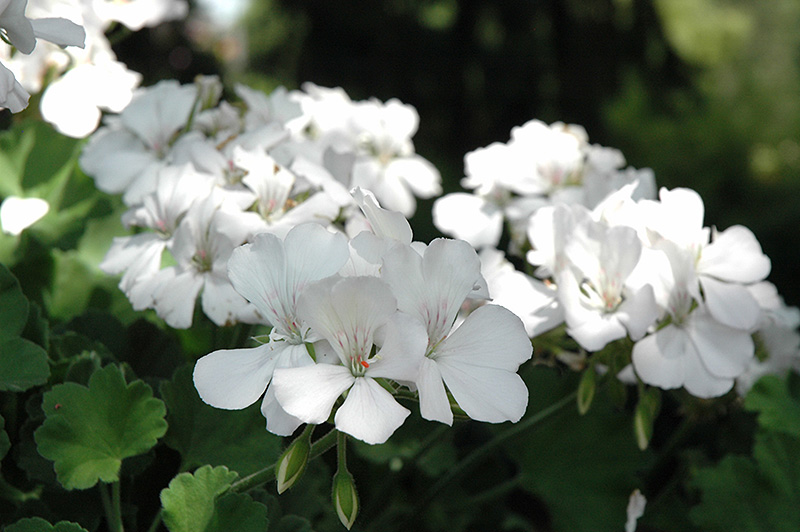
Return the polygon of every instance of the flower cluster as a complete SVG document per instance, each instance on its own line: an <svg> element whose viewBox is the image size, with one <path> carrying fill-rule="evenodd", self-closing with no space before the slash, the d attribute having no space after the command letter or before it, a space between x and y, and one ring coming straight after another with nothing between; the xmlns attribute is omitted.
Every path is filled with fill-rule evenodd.
<svg viewBox="0 0 800 532"><path fill-rule="evenodd" d="M365 223L348 190L365 182L395 199L400 188L407 194L404 208L414 210L413 190L439 192L439 176L428 162L414 154L410 138L416 126L417 112L399 102L351 102L342 91L308 86L308 92L278 90L268 97L244 86L235 87L244 104L235 105L219 100L222 88L217 78L202 78L190 86L168 81L137 91L130 104L117 116L110 116L85 147L79 162L102 191L121 195L130 208L123 218L126 226L140 229L137 234L116 239L100 267L111 274L123 274L120 286L136 309L152 308L174 328L190 327L196 299L201 292L203 312L218 325L260 322L265 316L235 290L227 275L227 262L233 250L264 232L283 238L296 225L312 222L355 233ZM320 105L333 94L339 95L334 104Z"/></svg>
<svg viewBox="0 0 800 532"><path fill-rule="evenodd" d="M329 232L319 224L303 224L291 229L283 239L266 232L234 251L228 266L233 285L240 294L253 303L273 327L267 342L255 348L216 351L201 358L195 366L194 380L201 397L215 408L242 409L263 397L261 409L271 433L289 435L302 423L321 424L332 418L337 429L371 444L384 443L411 413L392 396L417 392L423 418L453 424L453 407L447 389L458 407L473 419L490 422L519 421L527 406L527 389L516 372L519 365L531 357L532 346L517 316L497 305L483 305L454 330L455 317L467 298L486 298L477 254L465 241L438 239L427 245L412 241L408 222L397 213L381 209L373 197L356 188L355 193L371 227L349 240L342 233Z"/></svg>
<svg viewBox="0 0 800 532"><path fill-rule="evenodd" d="M133 31L165 21L184 17L188 11L186 0L134 0L122 2L109 0L0 0L0 25L16 50L0 47L0 55L7 67L0 64L0 107L7 107L16 113L27 106L29 94L42 91L41 112L44 119L52 124L63 134L78 138L87 136L97 128L103 111L120 112L131 100L133 91L141 82L141 75L117 60L105 33L115 24L121 24ZM37 37L49 42L35 42ZM46 18L55 15L62 18Z"/></svg>
<svg viewBox="0 0 800 532"><path fill-rule="evenodd" d="M737 225L721 231L703 226L704 208L698 193L688 189L661 190L656 200L652 171L623 169L624 159L616 150L589 145L581 128L533 121L513 130L509 144L496 144L466 154L464 187L475 188L475 194L457 193L440 198L434 206L435 223L441 230L483 247L485 274L494 293L503 294L501 301L520 315L532 337L565 323L567 332L586 352L597 352L616 339L629 338L635 342L631 356L634 372L643 382L666 389L682 387L697 397L714 397L728 392L745 374L766 372L768 367L797 365L800 355L796 309L787 309L766 279L771 265L750 229ZM510 230L511 252L524 256L535 277L516 271L496 248L505 222ZM776 354L766 366L757 366L753 334L758 332L765 347Z"/></svg>

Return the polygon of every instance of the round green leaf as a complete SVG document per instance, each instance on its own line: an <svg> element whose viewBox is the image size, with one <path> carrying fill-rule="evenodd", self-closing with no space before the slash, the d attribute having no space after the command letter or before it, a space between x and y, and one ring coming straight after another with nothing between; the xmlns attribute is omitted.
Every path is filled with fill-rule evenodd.
<svg viewBox="0 0 800 532"><path fill-rule="evenodd" d="M119 368L112 364L92 374L88 388L71 382L59 385L44 395L43 408L47 419L34 435L40 454L55 462L55 469L59 482L67 489L85 489L93 486L100 480L107 482L118 481L122 459L147 452L166 431L165 407L162 401L153 397L151 387L139 380L127 384Z"/></svg>
<svg viewBox="0 0 800 532"><path fill-rule="evenodd" d="M17 337L0 341L0 391L23 391L37 385L45 383L50 375L50 369L47 354L41 347L25 339Z"/></svg>
<svg viewBox="0 0 800 532"><path fill-rule="evenodd" d="M224 494L238 475L223 466L213 468L207 465L200 468L193 474L187 473L180 474L171 481L168 488L161 492L164 523L171 532L222 532L231 530L260 532L267 529L266 507L243 494Z"/></svg>
<svg viewBox="0 0 800 532"><path fill-rule="evenodd" d="M28 312L28 302L21 290L19 283L12 273L2 264L0 264L0 341L6 339L18 337L21 333L27 320Z"/></svg>
<svg viewBox="0 0 800 532"><path fill-rule="evenodd" d="M64 521L59 522L55 526L41 518L36 517L34 518L25 518L5 528L4 532L86 532L86 529L75 523Z"/></svg>

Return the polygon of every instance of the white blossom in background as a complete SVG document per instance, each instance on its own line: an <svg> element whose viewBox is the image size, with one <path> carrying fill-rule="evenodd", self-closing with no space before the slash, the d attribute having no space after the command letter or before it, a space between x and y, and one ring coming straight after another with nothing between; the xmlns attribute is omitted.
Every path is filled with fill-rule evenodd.
<svg viewBox="0 0 800 532"><path fill-rule="evenodd" d="M30 14L26 14L27 0L0 0L0 29L17 51L17 56L30 56L35 49L38 40L48 41L60 47L85 47L86 32L82 26L64 18L50 16L29 18ZM13 112L19 112L27 106L29 94L12 71L0 63L0 108L8 108ZM7 49L4 55L8 54Z"/></svg>
<svg viewBox="0 0 800 532"><path fill-rule="evenodd" d="M122 193L127 205L133 205L141 201L143 197L156 190L158 170L169 164L175 134L186 126L197 100L197 88L193 85L180 85L174 81L162 81L153 87L140 91L119 116L109 117L107 124L94 134L81 154L80 163L85 172L94 177L96 186L102 191L115 194Z"/></svg>
<svg viewBox="0 0 800 532"><path fill-rule="evenodd" d="M13 6L21 4L28 18L34 19L34 29L39 37L52 42L41 42L31 53L27 52L29 39L14 55L0 49L0 55L18 80L15 96L19 99L22 94L27 102L27 93L37 93L43 90L41 105L41 116L63 134L77 138L86 137L97 128L103 111L118 113L130 102L134 91L141 81L141 75L129 69L117 59L105 34L112 24L121 23L134 31L187 16L188 4L183 0L132 0L124 2L113 0L28 0L26 10L25 3L14 0ZM73 29L79 26L85 30L85 47L83 37L80 43L81 49L69 45L77 45ZM70 24L57 26L46 17L61 17ZM69 39L62 36L64 27L70 30ZM44 87L45 77L52 78L48 86ZM0 66L0 78L5 74ZM0 95L2 93L2 79L0 79Z"/></svg>
<svg viewBox="0 0 800 532"><path fill-rule="evenodd" d="M3 233L16 236L45 216L49 210L49 205L47 201L39 198L22 198L15 196L9 196L4 199L0 205L0 227Z"/></svg>
<svg viewBox="0 0 800 532"><path fill-rule="evenodd" d="M412 137L417 131L419 116L414 108L395 99L383 103L375 99L353 102L341 88L329 89L308 83L303 85L303 91L294 91L290 96L302 107L303 115L286 124L293 134L293 140L283 148L283 156L287 158L303 157L323 165L326 153L347 154L352 156L352 165L346 177L347 189L357 186L371 191L386 208L411 216L417 207L415 197L428 198L441 194L441 178L437 169L428 161L415 153Z"/></svg>
<svg viewBox="0 0 800 532"><path fill-rule="evenodd" d="M524 243L529 219L539 208L560 203L579 204L592 209L606 197L626 184L636 183L635 198L653 197L655 193L654 175L648 170L624 169L625 159L618 150L589 144L587 134L582 127L559 122L549 125L537 120L531 120L522 126L513 128L508 143L494 143L484 148L479 148L465 155L465 177L461 182L462 187L473 190L472 194L458 192L446 195L435 202L433 213L435 226L445 233L466 240L478 248L485 246L496 247L500 239L504 223L508 225L514 252Z"/></svg>
<svg viewBox="0 0 800 532"><path fill-rule="evenodd" d="M797 329L800 325L800 308L787 306L772 283L762 282L748 287L749 291L758 302L761 310L761 315L756 329L755 336L760 349L747 368L736 380L736 390L739 395L744 395L760 377L770 374L781 374L789 370L800 371L800 334Z"/></svg>

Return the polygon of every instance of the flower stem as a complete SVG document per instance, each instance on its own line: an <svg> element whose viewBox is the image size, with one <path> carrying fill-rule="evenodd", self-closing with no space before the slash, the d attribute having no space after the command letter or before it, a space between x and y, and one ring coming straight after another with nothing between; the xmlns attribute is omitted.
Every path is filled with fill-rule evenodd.
<svg viewBox="0 0 800 532"><path fill-rule="evenodd" d="M153 521L147 531L148 532L155 532L158 528L162 521L162 511L160 508Z"/></svg>
<svg viewBox="0 0 800 532"><path fill-rule="evenodd" d="M476 463L485 457L491 451L505 441L519 434L540 423L566 406L570 405L574 402L577 395L577 389L555 403L545 408L534 415L518 423L502 433L498 434L480 447L473 451L441 477L428 491L423 498L423 506L427 505L449 485L465 473Z"/></svg>
<svg viewBox="0 0 800 532"><path fill-rule="evenodd" d="M110 532L124 532L121 515L121 503L120 482L116 481L111 484L112 492L109 497L108 489L106 484L99 484L99 489L107 520L108 526Z"/></svg>
<svg viewBox="0 0 800 532"><path fill-rule="evenodd" d="M230 488L230 492L244 492L259 486L274 479L275 475L275 463L250 475L235 481ZM309 460L317 457L323 454L334 446L337 442L337 437L338 431L333 429L313 443L309 455Z"/></svg>

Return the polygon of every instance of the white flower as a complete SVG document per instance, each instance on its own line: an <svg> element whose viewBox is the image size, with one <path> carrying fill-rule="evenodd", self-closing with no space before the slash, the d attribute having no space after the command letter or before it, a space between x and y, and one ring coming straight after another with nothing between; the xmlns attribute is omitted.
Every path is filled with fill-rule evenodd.
<svg viewBox="0 0 800 532"><path fill-rule="evenodd" d="M45 18L29 20L25 15L27 0L0 0L0 29L4 30L11 43L23 54L30 54L36 46L36 39L40 38L61 46L74 46L83 47L85 42L85 32L82 27L68 20L60 18Z"/></svg>
<svg viewBox="0 0 800 532"><path fill-rule="evenodd" d="M124 64L116 61L99 61L94 64L81 64L68 71L49 85L43 94L40 106L43 117L55 126L60 133L76 138L84 138L96 130L101 118L101 109L119 113L130 103L134 90L141 82L141 75L127 69Z"/></svg>
<svg viewBox="0 0 800 532"><path fill-rule="evenodd" d="M310 338L307 326L302 324L297 315L297 299L307 284L334 274L347 259L347 247L344 235L331 233L318 224L305 224L292 229L283 240L271 234L258 235L253 243L235 249L228 265L229 276L235 289L258 309L260 315L274 326L269 342L257 348L215 351L198 360L194 372L195 385L202 399L216 408L239 409L247 407L263 395L262 412L266 417L268 430L279 435L290 435L302 421L283 411L275 400L274 391L268 387L275 369L297 367L314 364L303 343Z"/></svg>
<svg viewBox="0 0 800 532"><path fill-rule="evenodd" d="M85 172L93 177L98 188L107 193L124 193L123 199L130 205L140 202L143 197L156 189L158 169L169 162L170 151L175 134L186 125L197 98L197 88L193 85L181 85L169 79L147 89L140 89L131 102L121 113L93 135L81 154L80 163Z"/></svg>
<svg viewBox="0 0 800 532"><path fill-rule="evenodd" d="M516 372L520 364L531 357L532 347L520 319L503 307L488 305L479 308L469 315L459 328L452 331L454 321L464 301L482 284L479 258L467 242L436 239L425 249L422 256L409 246L397 245L384 257L383 276L397 296L399 310L416 317L428 330L428 346L416 382L419 389L421 412L424 418L452 424L453 416L445 390L445 384L461 408L473 419L491 422L518 421L526 410L528 394L526 386Z"/></svg>
<svg viewBox="0 0 800 532"><path fill-rule="evenodd" d="M671 320L669 324L638 341L633 347L632 360L637 375L646 383L666 389L685 387L688 392L698 397L706 398L719 396L729 391L733 386L735 378L743 373L754 356L754 344L749 331L731 327L720 322L712 315L700 299L694 268L694 257L672 242L661 242L670 266L653 268L653 282L663 282L668 288L666 302L660 303L668 310ZM664 289L658 289L657 293L664 293Z"/></svg>
<svg viewBox="0 0 800 532"><path fill-rule="evenodd" d="M17 80L12 72L0 62L0 108L8 108L13 114L21 111L27 107L30 95Z"/></svg>
<svg viewBox="0 0 800 532"><path fill-rule="evenodd" d="M569 334L583 347L589 351L598 351L611 341L622 338L629 334L634 341L640 339L659 316L660 310L656 303L653 288L649 285L635 287L628 283L629 278L639 263L642 245L634 229L620 226L609 227L602 223L587 220L575 227L563 251L571 264L556 276L560 301L564 309Z"/></svg>
<svg viewBox="0 0 800 532"><path fill-rule="evenodd" d="M411 139L417 129L419 116L413 107L393 99L383 104L375 100L356 103L351 126L358 141L358 155L352 171L352 185L371 190L386 208L400 212L407 216L413 215L416 207L415 195L426 199L441 194L440 174L430 162L415 153Z"/></svg>
<svg viewBox="0 0 800 532"><path fill-rule="evenodd" d="M711 231L703 226L704 207L701 198L695 191L688 189L660 190L660 202L641 201L646 208L642 214L648 218L647 223L652 247L663 248L665 240L675 244L675 250L668 253L673 256L678 253L686 254L691 268L682 274L695 277L686 288L696 299L700 300L698 289L702 288L703 300L714 318L727 326L742 329L752 329L757 323L760 314L759 305L744 285L762 281L768 274L771 266L769 258L764 255L753 233L743 226L733 226L720 233Z"/></svg>
<svg viewBox="0 0 800 532"><path fill-rule="evenodd" d="M32 225L46 215L49 210L49 204L45 200L38 198L22 198L14 196L7 196L0 205L0 226L5 234L18 235L24 230Z"/></svg>
<svg viewBox="0 0 800 532"><path fill-rule="evenodd" d="M205 314L218 325L228 325L238 321L253 322L258 319L255 309L240 295L235 291L227 275L227 262L234 248L244 241L243 235L226 234L217 230L215 216L223 208L222 201L218 194L211 194L205 199L194 204L185 215L175 232L169 249L177 265L165 268L149 278L136 280L143 285L137 288L143 294L149 294L149 298L143 296L141 303L152 307L171 326L177 328L187 328L191 326L196 297L202 292L202 307Z"/></svg>
<svg viewBox="0 0 800 532"><path fill-rule="evenodd" d="M160 269L164 250L172 243L175 230L179 223L194 201L211 194L211 184L206 177L194 171L190 165L177 167L163 167L160 172L158 187L155 192L143 198L143 203L138 207L130 210L123 215L123 223L128 227L146 228L152 230L133 235L115 238L100 267L105 273L118 274L125 272L118 287L129 297L134 308L146 308L152 304L152 295L148 290L148 283L142 280L153 277Z"/></svg>
<svg viewBox="0 0 800 532"><path fill-rule="evenodd" d="M374 379L381 378L407 381L414 378L426 344L425 331L419 323L407 316L396 312L396 301L387 285L375 277L331 277L309 286L298 301L298 314L333 347L342 365L320 364L296 368L274 370L273 384L278 402L290 414L305 422L319 424L327 420L337 399L347 390L347 397L334 416L335 428L371 444L384 443L403 422L410 412L395 401L391 394ZM372 357L373 344L380 329L383 340L381 349Z"/></svg>
<svg viewBox="0 0 800 532"><path fill-rule="evenodd" d="M529 337L535 337L561 324L564 320L564 312L558 300L554 286L546 284L519 271L506 259L501 251L491 248L486 248L480 251L481 271L488 285L488 290L494 304L507 308L521 319Z"/></svg>
<svg viewBox="0 0 800 532"><path fill-rule="evenodd" d="M28 55L33 52L37 42L37 38L49 41L60 46L75 46L84 47L86 35L84 28L68 20L61 18L48 18L28 19L25 15L27 0L0 0L0 29L11 43L22 54ZM29 94L17 80L12 72L0 63L0 108L4 107L8 108L13 112L18 112L27 107Z"/></svg>

